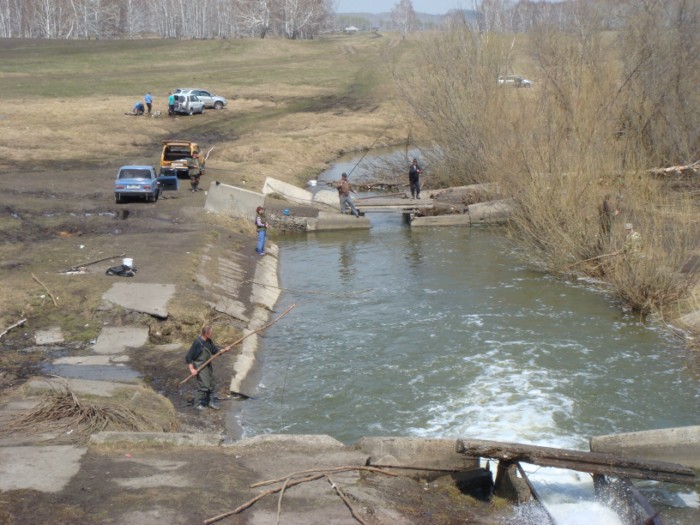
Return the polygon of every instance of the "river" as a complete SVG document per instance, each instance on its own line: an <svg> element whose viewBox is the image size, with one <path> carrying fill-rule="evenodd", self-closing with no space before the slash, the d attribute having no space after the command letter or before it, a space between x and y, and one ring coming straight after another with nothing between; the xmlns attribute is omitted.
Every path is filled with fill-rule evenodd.
<svg viewBox="0 0 700 525"><path fill-rule="evenodd" d="M287 236L280 240L280 285L285 289L277 310L296 304L291 314L264 333L263 370L257 399L245 404L240 416L244 436L272 433L328 434L348 444L363 436L410 436L488 439L587 450L589 436L700 423L700 388L682 344L654 323L645 322L621 308L591 283L564 281L532 270L512 253L498 230L479 228L450 228L412 229L402 224L400 214L374 213L371 230ZM538 489L561 497L577 474L541 475ZM661 491L668 504L699 505L696 492ZM580 497L579 490L562 498L561 505ZM616 521L598 517L599 525Z"/></svg>

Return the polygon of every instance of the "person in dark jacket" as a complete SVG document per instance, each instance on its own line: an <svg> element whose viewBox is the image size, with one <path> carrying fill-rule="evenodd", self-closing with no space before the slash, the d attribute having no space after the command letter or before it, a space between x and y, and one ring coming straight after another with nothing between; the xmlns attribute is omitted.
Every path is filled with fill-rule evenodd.
<svg viewBox="0 0 700 525"><path fill-rule="evenodd" d="M416 158L414 158L410 167L409 168L409 180L410 190L412 198L420 199L420 175L423 171Z"/></svg>
<svg viewBox="0 0 700 525"><path fill-rule="evenodd" d="M191 374L196 376L198 387L195 397L194 404L198 410L203 410L208 407L213 409L218 410L219 406L213 394L214 390L214 377L212 364L208 363L205 367L198 371L206 361L221 351L211 338L213 330L211 326L207 325L202 328L201 333L193 342L185 357L185 361ZM230 347L227 347L220 352L228 351Z"/></svg>

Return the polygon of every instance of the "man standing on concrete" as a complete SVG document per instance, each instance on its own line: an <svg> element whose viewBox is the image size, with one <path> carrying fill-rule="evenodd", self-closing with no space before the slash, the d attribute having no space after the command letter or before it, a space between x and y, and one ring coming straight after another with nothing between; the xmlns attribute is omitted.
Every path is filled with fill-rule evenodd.
<svg viewBox="0 0 700 525"><path fill-rule="evenodd" d="M409 184L412 198L420 199L420 175L423 171L416 158L414 158L410 167L409 168Z"/></svg>
<svg viewBox="0 0 700 525"><path fill-rule="evenodd" d="M219 410L219 406L214 395L214 379L213 368L211 362L198 371L199 368L212 357L220 352L218 347L211 338L213 330L211 326L207 325L202 328L201 333L193 342L185 357L185 360L191 374L196 376L198 387L194 401L195 408L202 411L208 407L215 410ZM229 350L230 346L221 351L224 352Z"/></svg>
<svg viewBox="0 0 700 525"><path fill-rule="evenodd" d="M351 187L348 181L348 177L346 173L342 173L341 178L338 182L337 187L339 193L340 203L340 210L341 214L344 214L347 207L349 207L353 215L360 217L360 212L356 209L349 193L356 193Z"/></svg>

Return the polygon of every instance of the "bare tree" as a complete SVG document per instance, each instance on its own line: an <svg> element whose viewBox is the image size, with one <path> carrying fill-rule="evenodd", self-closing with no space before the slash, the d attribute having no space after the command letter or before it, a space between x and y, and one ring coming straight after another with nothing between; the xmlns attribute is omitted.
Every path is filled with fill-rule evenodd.
<svg viewBox="0 0 700 525"><path fill-rule="evenodd" d="M416 15L411 0L399 0L399 2L395 5L391 11L391 17L393 22L399 27L402 37L405 38L408 33L415 28L416 22Z"/></svg>
<svg viewBox="0 0 700 525"><path fill-rule="evenodd" d="M264 39L270 29L271 19L271 8L272 0L238 0L238 8L235 15L239 22L242 29L251 36L258 36Z"/></svg>

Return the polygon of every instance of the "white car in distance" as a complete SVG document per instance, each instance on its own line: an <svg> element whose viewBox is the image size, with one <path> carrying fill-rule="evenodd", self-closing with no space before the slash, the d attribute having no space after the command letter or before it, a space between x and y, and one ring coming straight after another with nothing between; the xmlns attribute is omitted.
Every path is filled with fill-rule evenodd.
<svg viewBox="0 0 700 525"><path fill-rule="evenodd" d="M506 75L502 76L499 76L497 81L499 85L505 85L519 88L521 87L525 88L529 88L533 86L533 82L519 75Z"/></svg>
<svg viewBox="0 0 700 525"><path fill-rule="evenodd" d="M218 96L206 90L195 88L177 88L173 93L180 94L189 94L197 96L204 104L205 108L222 109L227 105L227 101L224 97Z"/></svg>

